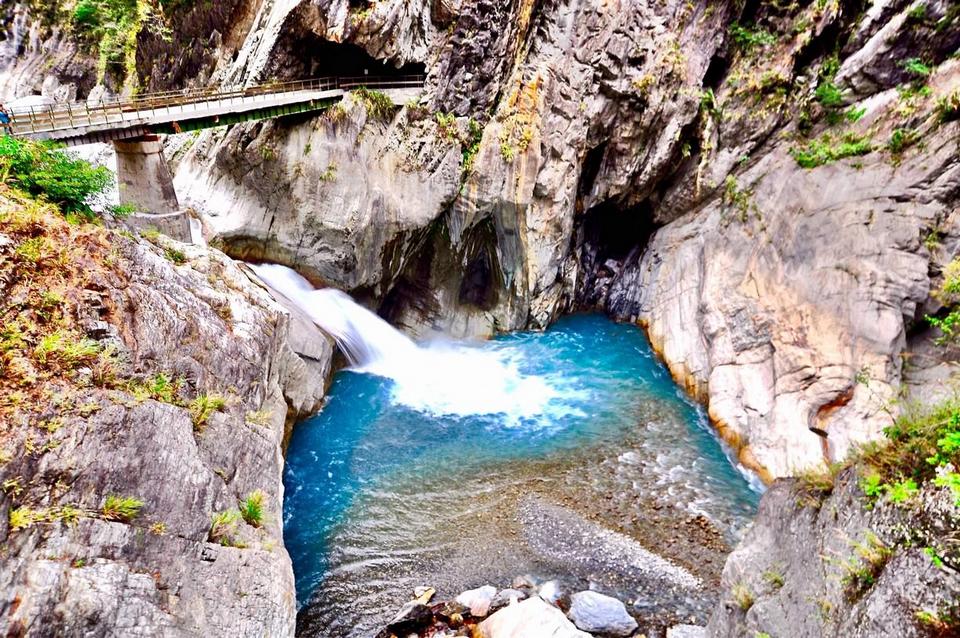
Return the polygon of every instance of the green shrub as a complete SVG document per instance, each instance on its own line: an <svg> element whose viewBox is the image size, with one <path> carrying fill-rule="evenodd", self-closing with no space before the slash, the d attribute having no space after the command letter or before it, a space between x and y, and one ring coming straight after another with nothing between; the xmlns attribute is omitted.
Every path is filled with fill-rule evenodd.
<svg viewBox="0 0 960 638"><path fill-rule="evenodd" d="M352 92L355 97L364 105L369 115L372 119L384 121L392 118L395 106L391 98L383 92L366 88L367 87L360 87Z"/></svg>
<svg viewBox="0 0 960 638"><path fill-rule="evenodd" d="M742 24L735 22L730 25L730 34L734 42L739 48L745 52L750 52L757 48L763 48L772 45L777 41L776 37L768 31L764 29L751 24Z"/></svg>
<svg viewBox="0 0 960 638"><path fill-rule="evenodd" d="M932 68L926 64L919 58L910 58L901 62L901 67L910 74L918 78L924 78L928 76L932 73Z"/></svg>
<svg viewBox="0 0 960 638"><path fill-rule="evenodd" d="M228 510L212 514L211 525L208 537L211 542L215 542L224 546L241 547L245 545L237 538L238 524L241 519L240 513L235 510Z"/></svg>
<svg viewBox="0 0 960 638"><path fill-rule="evenodd" d="M3 135L0 139L0 181L57 205L64 214L77 214L88 220L94 219L95 214L90 205L90 200L105 191L113 182L113 175L106 167L94 167L85 161L73 158L56 145L49 142L35 142Z"/></svg>
<svg viewBox="0 0 960 638"><path fill-rule="evenodd" d="M139 513L144 504L141 500L131 497L123 497L115 495L109 495L101 508L101 514L108 520L124 522L129 522L135 518Z"/></svg>
<svg viewBox="0 0 960 638"><path fill-rule="evenodd" d="M250 525L254 527L261 527L264 520L264 506L265 494L260 490L256 490L250 494L241 502L239 512L243 519Z"/></svg>
<svg viewBox="0 0 960 638"><path fill-rule="evenodd" d="M734 601L741 610L745 612L749 610L753 605L755 601L754 595L744 583L738 582L733 587L731 591Z"/></svg>
<svg viewBox="0 0 960 638"><path fill-rule="evenodd" d="M838 138L825 134L820 138L809 141L804 147L795 147L790 150L791 155L801 167L811 169L847 157L864 155L874 150L870 141L864 136L860 136L854 133L848 133Z"/></svg>
<svg viewBox="0 0 960 638"><path fill-rule="evenodd" d="M872 532L867 532L863 541L854 543L854 555L850 557L841 563L842 572L841 581L845 588L845 594L849 600L854 600L874 584L893 554L893 550L888 547Z"/></svg>
<svg viewBox="0 0 960 638"><path fill-rule="evenodd" d="M102 80L108 71L115 72L118 77L132 77L135 73L137 37L145 21L150 17L152 10L151 3L143 0L80 0L74 9L72 24L74 30L83 45L97 54L98 60L98 80Z"/></svg>
<svg viewBox="0 0 960 638"><path fill-rule="evenodd" d="M785 584L785 578L781 571L771 569L762 574L763 579L774 588L778 590Z"/></svg>
<svg viewBox="0 0 960 638"><path fill-rule="evenodd" d="M815 98L825 107L832 107L839 106L842 102L842 94L840 90L832 81L826 80L819 84L815 92Z"/></svg>
<svg viewBox="0 0 960 638"><path fill-rule="evenodd" d="M940 122L945 123L960 118L960 90L956 90L951 93L941 97L937 100L936 111Z"/></svg>
<svg viewBox="0 0 960 638"><path fill-rule="evenodd" d="M919 134L912 129L900 128L896 128L893 132L887 146L888 150L895 156L901 155L905 150L914 144L919 140Z"/></svg>
<svg viewBox="0 0 960 638"><path fill-rule="evenodd" d="M860 459L865 468L865 477L860 485L869 496L875 497L884 492L888 493L892 502L903 502L915 494L923 483L932 480L938 485L950 488L959 499L960 494L953 486L957 479L950 475L956 471L949 469L960 467L960 399L952 398L928 409L909 406L894 423L884 430L888 442L866 444L860 452Z"/></svg>
<svg viewBox="0 0 960 638"><path fill-rule="evenodd" d="M171 246L166 246L163 248L164 256L176 265L182 265L187 261L187 257L182 251Z"/></svg>
<svg viewBox="0 0 960 638"><path fill-rule="evenodd" d="M58 363L66 368L71 369L94 359L100 351L99 344L91 339L83 338L76 338L63 330L59 330L42 337L34 350L34 358L42 365L49 365L53 363Z"/></svg>

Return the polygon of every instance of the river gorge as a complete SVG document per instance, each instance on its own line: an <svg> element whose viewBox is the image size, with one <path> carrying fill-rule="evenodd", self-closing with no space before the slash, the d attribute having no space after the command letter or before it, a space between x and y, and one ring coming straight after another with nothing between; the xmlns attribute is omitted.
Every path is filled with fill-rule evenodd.
<svg viewBox="0 0 960 638"><path fill-rule="evenodd" d="M327 638L858 637L960 636L960 58L960 11L953 0L503 0L17 0L0 6L0 587L0 634L8 636L297 636Z"/></svg>

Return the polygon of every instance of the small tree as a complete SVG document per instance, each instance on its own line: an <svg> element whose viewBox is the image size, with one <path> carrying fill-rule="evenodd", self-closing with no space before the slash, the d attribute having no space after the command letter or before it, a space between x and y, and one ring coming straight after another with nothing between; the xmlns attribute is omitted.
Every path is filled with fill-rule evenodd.
<svg viewBox="0 0 960 638"><path fill-rule="evenodd" d="M104 167L95 167L83 160L73 158L52 142L35 142L5 136L0 138L0 181L57 205L64 214L77 214L89 220L94 218L95 214L89 203L90 199L104 192L113 182L113 176L110 170Z"/></svg>

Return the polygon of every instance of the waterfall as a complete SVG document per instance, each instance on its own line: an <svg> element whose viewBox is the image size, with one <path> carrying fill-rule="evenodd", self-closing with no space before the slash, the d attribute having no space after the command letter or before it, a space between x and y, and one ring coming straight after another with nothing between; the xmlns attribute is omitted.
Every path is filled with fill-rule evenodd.
<svg viewBox="0 0 960 638"><path fill-rule="evenodd" d="M343 292L332 289L314 289L309 282L294 271L282 265L250 265L258 277L302 311L317 325L334 339L354 370L387 378L393 382L391 397L394 402L431 415L503 415L501 423L510 426L533 423L548 424L551 420L571 412L566 400L575 396L573 391L560 392L558 381L543 375L524 374L519 353L508 348L492 351L479 349L468 344L443 342L418 345L375 314L364 308Z"/></svg>

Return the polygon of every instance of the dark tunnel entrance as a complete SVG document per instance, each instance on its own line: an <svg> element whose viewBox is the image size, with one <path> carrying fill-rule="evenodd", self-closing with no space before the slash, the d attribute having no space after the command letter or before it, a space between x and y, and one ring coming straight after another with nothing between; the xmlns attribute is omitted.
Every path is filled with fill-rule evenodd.
<svg viewBox="0 0 960 638"><path fill-rule="evenodd" d="M411 63L397 67L388 62L376 59L359 46L353 44L332 42L324 39L309 30L292 30L276 48L284 53L274 56L269 69L269 77L279 79L295 79L333 77L358 77L368 75L372 77L393 77L425 74L425 65L421 63Z"/></svg>
<svg viewBox="0 0 960 638"><path fill-rule="evenodd" d="M638 261L656 227L649 204L645 203L627 208L622 208L614 202L608 201L597 205L588 210L580 217L577 238L583 278L577 292L577 305L582 308L592 308L603 305L610 285L619 278L625 267Z"/></svg>

